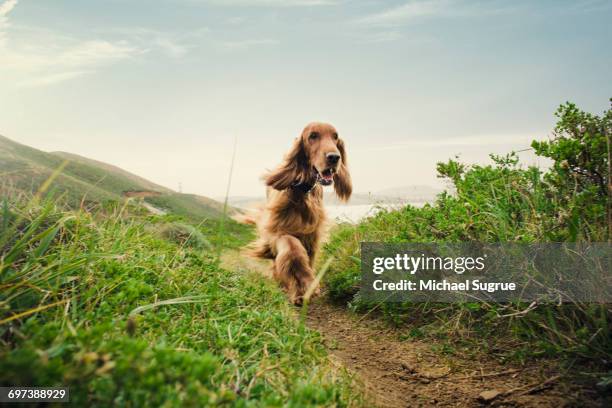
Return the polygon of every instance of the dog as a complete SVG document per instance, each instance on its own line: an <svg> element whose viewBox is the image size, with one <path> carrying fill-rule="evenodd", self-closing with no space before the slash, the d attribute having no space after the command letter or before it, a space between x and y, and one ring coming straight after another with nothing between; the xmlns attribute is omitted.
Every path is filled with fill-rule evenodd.
<svg viewBox="0 0 612 408"><path fill-rule="evenodd" d="M331 124L314 122L307 125L286 155L282 164L272 171L264 175L263 179L267 187L266 191L267 201L256 216L250 218L246 221L257 225L258 239L249 247L251 256L273 260L272 275L288 294L291 301L296 305L302 305L306 293L315 282L313 267L319 249L325 226L326 217L323 205L323 186L333 185L336 194L341 201L347 202L352 192L352 183L348 167L345 143L339 136L335 128ZM318 295L320 291L318 284L311 290L313 296Z"/></svg>

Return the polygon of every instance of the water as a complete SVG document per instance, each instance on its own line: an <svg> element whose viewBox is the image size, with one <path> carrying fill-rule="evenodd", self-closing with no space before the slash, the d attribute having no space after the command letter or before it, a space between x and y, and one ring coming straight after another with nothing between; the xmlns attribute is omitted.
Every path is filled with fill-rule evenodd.
<svg viewBox="0 0 612 408"><path fill-rule="evenodd" d="M406 202L402 204L370 204L348 205L333 205L325 204L324 208L329 219L338 222L342 222L357 223L364 218L375 215L379 211L382 209L392 210L396 209L400 209L409 204L419 208L425 204L422 202ZM246 211L251 210L256 207L252 206L237 206L235 207Z"/></svg>
<svg viewBox="0 0 612 408"><path fill-rule="evenodd" d="M357 223L363 218L374 215L382 209L399 209L408 204L419 207L423 205L423 203L407 203L403 204L381 204L373 205L375 204L352 205L326 205L325 208L329 219L341 222Z"/></svg>

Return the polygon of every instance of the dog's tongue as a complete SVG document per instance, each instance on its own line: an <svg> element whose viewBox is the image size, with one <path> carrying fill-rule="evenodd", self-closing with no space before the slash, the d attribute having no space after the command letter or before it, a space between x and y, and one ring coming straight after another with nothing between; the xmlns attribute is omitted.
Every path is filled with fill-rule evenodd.
<svg viewBox="0 0 612 408"><path fill-rule="evenodd" d="M322 178L326 181L332 181L333 179L333 171L328 169L328 170L323 171L321 174Z"/></svg>

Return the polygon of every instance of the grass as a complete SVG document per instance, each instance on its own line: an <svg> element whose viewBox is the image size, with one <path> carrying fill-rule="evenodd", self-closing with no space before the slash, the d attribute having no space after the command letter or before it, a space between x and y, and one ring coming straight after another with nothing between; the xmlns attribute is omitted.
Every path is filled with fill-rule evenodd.
<svg viewBox="0 0 612 408"><path fill-rule="evenodd" d="M173 214L180 215L193 221L197 222L203 219L217 219L222 217L223 213L223 204L217 202L211 199L207 199L204 197L192 194L174 193L168 193L163 195L154 197L147 197L145 200L156 207L170 212Z"/></svg>
<svg viewBox="0 0 612 408"><path fill-rule="evenodd" d="M319 335L303 327L277 286L256 275L235 273L221 268L215 253L206 246L191 245L188 240L165 240L156 228L168 221L155 217L140 215L126 204L98 212L66 211L49 202L22 204L4 201L1 213L0 251L0 385L69 386L72 403L78 406L194 406L211 405L246 406L353 406L361 403L347 375L330 366ZM195 227L186 228L193 236Z"/></svg>

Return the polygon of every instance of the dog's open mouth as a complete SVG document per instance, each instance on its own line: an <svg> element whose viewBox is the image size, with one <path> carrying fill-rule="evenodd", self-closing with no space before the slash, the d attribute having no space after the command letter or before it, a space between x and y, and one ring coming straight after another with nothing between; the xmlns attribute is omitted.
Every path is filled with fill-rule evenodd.
<svg viewBox="0 0 612 408"><path fill-rule="evenodd" d="M333 176L336 170L332 168L328 168L321 172L320 173L317 169L317 176L319 183L325 186L330 186L333 182Z"/></svg>

